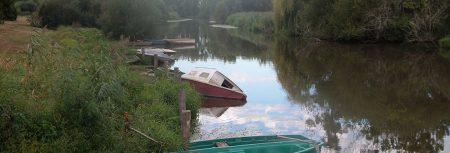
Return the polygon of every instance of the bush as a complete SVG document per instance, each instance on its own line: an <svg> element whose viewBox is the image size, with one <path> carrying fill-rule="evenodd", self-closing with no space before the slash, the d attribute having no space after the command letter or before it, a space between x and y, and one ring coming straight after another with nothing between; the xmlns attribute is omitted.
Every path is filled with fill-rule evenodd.
<svg viewBox="0 0 450 153"><path fill-rule="evenodd" d="M19 1L15 3L16 11L17 9L20 13L20 14L24 15L28 15L37 10L37 6L38 7L36 2L32 0L22 0L24 1Z"/></svg>
<svg viewBox="0 0 450 153"><path fill-rule="evenodd" d="M171 150L181 145L178 119L177 92L180 88L184 88L187 92L188 109L193 110L193 125L195 125L198 110L200 106L200 99L197 93L187 84L177 84L171 79L156 78L149 80L129 71L125 62L120 55L122 50L127 48L112 48L110 43L98 29L88 29L58 28L58 31L48 33L38 32L33 33L30 49L27 53L27 60L16 64L0 64L0 101L3 101L0 105L0 137L5 143L0 144L0 150L7 152L145 152L157 150L162 152ZM160 144L152 143L133 133L124 136L124 120L122 115L125 111L130 112L130 119L134 127L164 143Z"/></svg>
<svg viewBox="0 0 450 153"><path fill-rule="evenodd" d="M450 51L450 36L447 36L439 40L439 45L442 50Z"/></svg>
<svg viewBox="0 0 450 153"><path fill-rule="evenodd" d="M448 25L450 18L447 14L450 10L448 0L418 1L407 0L407 1L396 0L364 1L342 0L325 0L303 1L281 0L273 0L276 31L296 36L307 37L317 37L323 39L342 41L382 42L386 41L391 42L400 42L404 41L413 42L426 42L435 41L439 38L443 37L441 33L449 33Z"/></svg>
<svg viewBox="0 0 450 153"><path fill-rule="evenodd" d="M96 26L96 20L100 11L100 6L99 2L95 1L87 0L48 0L43 2L39 8L39 15L42 21L41 22L43 26L47 25L48 27L55 28L60 25L71 25L75 23L79 24L83 26L92 27Z"/></svg>
<svg viewBox="0 0 450 153"><path fill-rule="evenodd" d="M3 21L15 21L17 17L17 12L15 7L14 6L14 0L3 0L1 1L0 2L0 23L3 23Z"/></svg>
<svg viewBox="0 0 450 153"><path fill-rule="evenodd" d="M129 0L125 1L121 0L107 0L102 3L102 12L99 18L99 25L104 32L113 37L117 38L122 35L138 36L139 37L147 36L153 34L153 29L154 25L164 22L167 19L168 15L166 8L164 4L161 0Z"/></svg>

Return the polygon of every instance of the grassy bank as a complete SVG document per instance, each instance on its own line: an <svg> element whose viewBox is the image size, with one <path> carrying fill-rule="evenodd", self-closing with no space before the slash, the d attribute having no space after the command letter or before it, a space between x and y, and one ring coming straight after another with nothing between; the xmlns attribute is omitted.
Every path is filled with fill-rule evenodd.
<svg viewBox="0 0 450 153"><path fill-rule="evenodd" d="M272 13L270 12L238 12L240 13L235 13L227 17L226 23L234 26L239 27L239 31L263 33L273 33L274 29L272 18Z"/></svg>
<svg viewBox="0 0 450 153"><path fill-rule="evenodd" d="M182 143L179 126L177 94L179 89L183 88L187 90L187 109L193 110L192 123L196 123L196 115L200 105L200 99L198 95L187 83L175 83L174 79L154 78L145 78L130 71L121 55L127 48L112 45L110 41L106 40L99 30L82 28L77 29L69 28L60 28L56 31L50 31L34 30L30 48L26 53L20 54L22 58L0 57L0 131L0 139L7 143L0 144L0 152L162 152L179 149ZM153 143L139 136L132 133L125 135L123 113L129 112L132 126L163 143L161 144Z"/></svg>

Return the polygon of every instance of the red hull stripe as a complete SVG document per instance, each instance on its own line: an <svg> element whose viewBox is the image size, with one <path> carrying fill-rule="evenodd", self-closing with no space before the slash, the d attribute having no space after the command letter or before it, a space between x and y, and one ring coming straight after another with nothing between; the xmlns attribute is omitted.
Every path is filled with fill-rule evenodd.
<svg viewBox="0 0 450 153"><path fill-rule="evenodd" d="M235 91L228 89L212 85L192 80L184 79L185 80L189 82L195 89L203 95L205 96L216 97L226 98L235 99L246 99L246 95L240 92Z"/></svg>

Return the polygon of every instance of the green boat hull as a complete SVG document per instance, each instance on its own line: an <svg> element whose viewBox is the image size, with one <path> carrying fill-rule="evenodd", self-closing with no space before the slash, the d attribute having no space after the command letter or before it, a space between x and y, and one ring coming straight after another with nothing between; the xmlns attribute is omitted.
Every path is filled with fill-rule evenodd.
<svg viewBox="0 0 450 153"><path fill-rule="evenodd" d="M307 138L300 135L283 135L281 136L264 136L242 137L234 138L218 139L203 141L191 142L188 151L177 152L180 153L316 153L316 149L319 144ZM225 142L229 145L225 147L217 147L216 144L218 142Z"/></svg>

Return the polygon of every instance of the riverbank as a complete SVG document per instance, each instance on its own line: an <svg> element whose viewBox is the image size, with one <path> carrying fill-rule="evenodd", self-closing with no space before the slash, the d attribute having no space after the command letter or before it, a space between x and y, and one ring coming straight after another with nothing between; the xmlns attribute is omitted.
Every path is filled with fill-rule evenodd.
<svg viewBox="0 0 450 153"><path fill-rule="evenodd" d="M191 126L195 128L198 111L200 107L200 97L187 83L178 83L171 77L145 77L131 71L124 56L129 48L107 40L99 30L88 28L73 28L65 27L59 28L55 31L30 28L23 25L23 35L13 31L4 30L0 31L3 41L14 47L6 47L2 45L0 57L0 96L0 137L5 143L0 144L0 150L14 152L144 152L153 151L162 152L179 150L183 144L180 127L177 96L180 89L186 89L186 97L187 109L192 111ZM125 134L123 112L128 112L132 126L160 142L155 144L138 135L131 133ZM29 49L26 48L29 41L31 45ZM7 24L2 26L12 26Z"/></svg>

